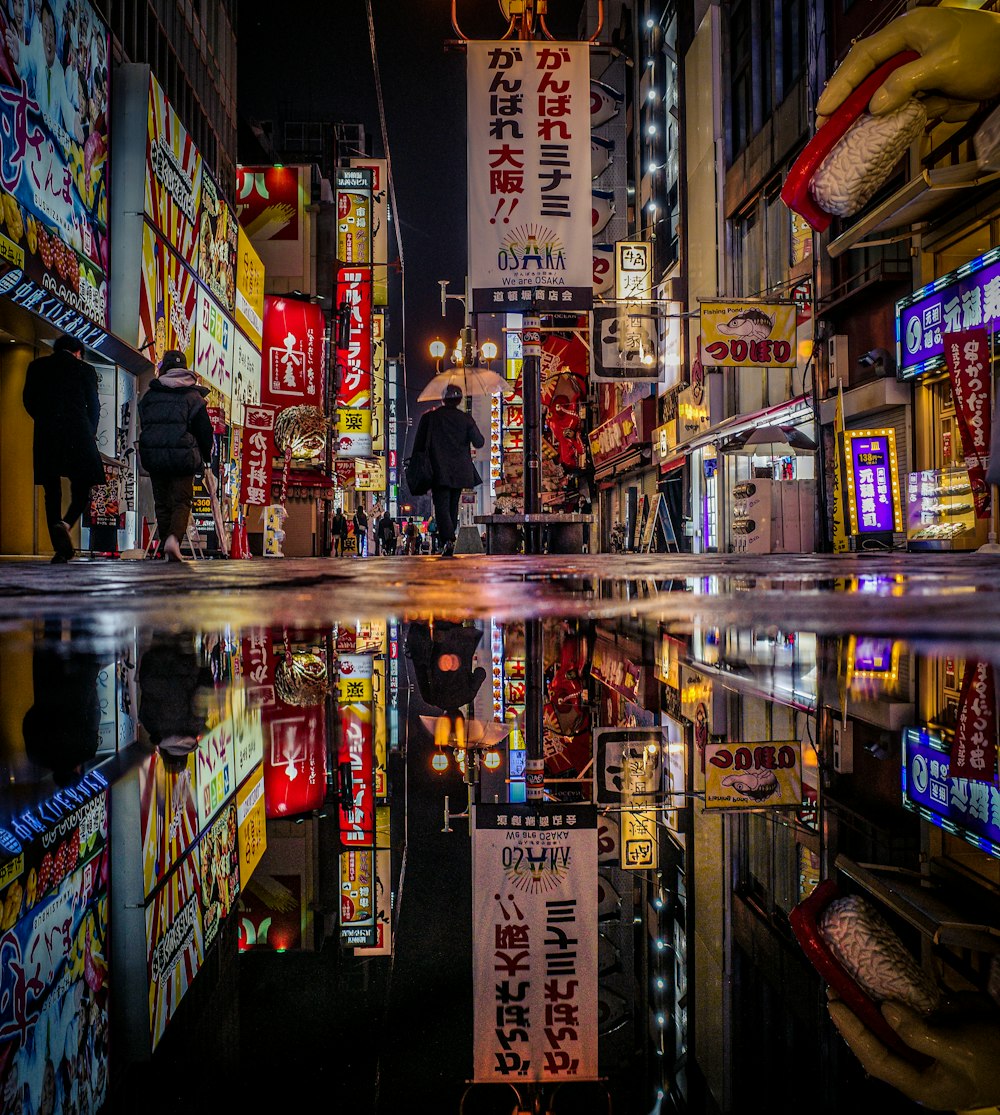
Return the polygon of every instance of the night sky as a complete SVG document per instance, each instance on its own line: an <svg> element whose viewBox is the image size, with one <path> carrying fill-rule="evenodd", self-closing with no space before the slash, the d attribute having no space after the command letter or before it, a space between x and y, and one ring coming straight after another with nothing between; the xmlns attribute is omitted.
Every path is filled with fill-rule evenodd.
<svg viewBox="0 0 1000 1115"><path fill-rule="evenodd" d="M450 0L373 0L373 16L404 260L405 346L409 395L412 400L434 370L426 348L437 335L450 343L456 338L463 321L461 303L449 299L446 321L441 318L439 279L449 279L449 293L464 293L466 264L465 54L445 46L455 39L450 17ZM240 0L238 34L238 107L241 117L330 120L364 124L375 157L384 155L371 59L365 0L332 0L319 4L302 0ZM507 27L495 0L458 0L458 19L463 31L472 38L500 37ZM580 0L553 0L549 25L554 34L574 35Z"/></svg>

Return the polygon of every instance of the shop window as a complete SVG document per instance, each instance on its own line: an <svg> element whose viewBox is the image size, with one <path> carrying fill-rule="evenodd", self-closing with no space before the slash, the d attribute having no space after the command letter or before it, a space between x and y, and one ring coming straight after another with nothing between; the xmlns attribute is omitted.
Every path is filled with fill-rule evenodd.
<svg viewBox="0 0 1000 1115"><path fill-rule="evenodd" d="M731 153L733 157L744 148L752 133L752 10L749 0L734 4L730 16L730 59Z"/></svg>
<svg viewBox="0 0 1000 1115"><path fill-rule="evenodd" d="M781 41L781 88L780 95L784 98L804 71L807 41L805 0L782 0L780 33Z"/></svg>

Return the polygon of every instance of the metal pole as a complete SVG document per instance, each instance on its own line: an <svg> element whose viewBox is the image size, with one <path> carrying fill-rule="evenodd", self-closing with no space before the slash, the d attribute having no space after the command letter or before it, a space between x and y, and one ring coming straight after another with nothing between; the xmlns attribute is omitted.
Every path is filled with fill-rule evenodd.
<svg viewBox="0 0 1000 1115"><path fill-rule="evenodd" d="M542 620L538 619L525 620L525 658L526 662L524 731L527 759L543 759L543 751L544 660Z"/></svg>
<svg viewBox="0 0 1000 1115"><path fill-rule="evenodd" d="M525 315L522 324L522 345L523 357L522 382L524 437L524 470L523 475L524 509L525 515L538 515L541 509L541 393L540 370L541 344L540 332L541 322L540 317ZM540 553L541 527L537 524L525 523L525 554Z"/></svg>

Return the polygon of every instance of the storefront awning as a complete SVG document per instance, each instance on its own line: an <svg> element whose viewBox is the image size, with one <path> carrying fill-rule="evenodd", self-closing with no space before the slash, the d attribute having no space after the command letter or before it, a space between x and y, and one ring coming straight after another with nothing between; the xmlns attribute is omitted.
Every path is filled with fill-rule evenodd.
<svg viewBox="0 0 1000 1115"><path fill-rule="evenodd" d="M661 474L665 474L673 472L683 466L687 457L687 453L681 453L660 463L659 470Z"/></svg>
<svg viewBox="0 0 1000 1115"><path fill-rule="evenodd" d="M958 192L993 182L1000 176L1000 172L983 170L975 160L954 165L926 170L907 183L869 213L856 222L827 246L830 257L835 258L852 248L866 246L860 243L868 234L900 229L904 238L912 234L912 226L929 218L935 211L952 201Z"/></svg>
<svg viewBox="0 0 1000 1115"><path fill-rule="evenodd" d="M677 447L687 453L706 445L720 442L760 426L769 426L776 425L792 427L814 419L814 414L810 394L803 394L792 399L754 413L738 415L724 421Z"/></svg>

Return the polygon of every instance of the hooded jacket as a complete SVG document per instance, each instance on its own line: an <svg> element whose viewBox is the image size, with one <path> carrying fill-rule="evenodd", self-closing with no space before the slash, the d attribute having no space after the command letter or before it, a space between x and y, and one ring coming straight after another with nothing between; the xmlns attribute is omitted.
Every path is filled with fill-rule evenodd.
<svg viewBox="0 0 1000 1115"><path fill-rule="evenodd" d="M208 389L197 385L196 375L187 368L177 367L161 373L150 385L138 406L141 429L138 446L141 463L147 472L176 476L195 475L211 458L213 432L205 401Z"/></svg>

